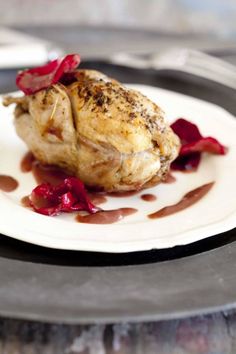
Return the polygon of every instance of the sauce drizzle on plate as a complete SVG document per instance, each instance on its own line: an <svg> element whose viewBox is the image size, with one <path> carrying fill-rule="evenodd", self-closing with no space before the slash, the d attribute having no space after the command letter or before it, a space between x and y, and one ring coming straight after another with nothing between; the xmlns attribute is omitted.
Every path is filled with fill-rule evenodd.
<svg viewBox="0 0 236 354"><path fill-rule="evenodd" d="M98 224L111 224L121 220L122 219L127 216L133 214L137 212L137 209L131 208L118 208L120 209L111 210L99 211L93 214L85 215L80 215L80 214L76 216L76 220L81 223Z"/></svg>
<svg viewBox="0 0 236 354"><path fill-rule="evenodd" d="M24 196L26 197L22 197L21 202L21 203L24 207L29 208L31 207L30 202L29 196Z"/></svg>
<svg viewBox="0 0 236 354"><path fill-rule="evenodd" d="M205 184L191 191L184 195L184 197L177 203L173 205L167 206L159 210L158 211L148 215L149 218L153 219L168 216L183 210L191 206L196 203L206 195L210 190L214 184L214 182L210 182L212 183Z"/></svg>
<svg viewBox="0 0 236 354"><path fill-rule="evenodd" d="M165 180L162 181L162 183L169 184L176 182L176 177L174 176L169 172L166 177Z"/></svg>
<svg viewBox="0 0 236 354"><path fill-rule="evenodd" d="M26 153L21 162L21 172L32 172L35 179L38 184L45 183L49 183L53 185L56 185L64 181L65 178L70 177L70 175L58 167L51 165L43 165L36 160L31 152ZM167 206L155 212L148 215L148 218L153 219L159 218L171 215L187 208L198 202L201 199L207 194L214 184L212 181L211 183L205 184L185 194L181 200L176 204ZM76 217L76 221L81 223L100 224L111 224L116 222L131 214L137 212L137 209L133 208L122 207L114 210L102 210L95 213L87 215L79 214ZM107 202L107 197L122 198L132 197L140 193L140 191L132 191L116 193L112 193L98 192L89 190L88 195L90 199L96 206ZM11 191L18 187L18 182L13 178L9 176L0 175L0 189L7 191ZM157 200L157 197L153 194L147 193L140 196L141 199L147 202L153 202ZM173 183L177 180L170 172L163 183ZM30 205L28 197L23 197L21 201L22 205L26 207L30 207Z"/></svg>
<svg viewBox="0 0 236 354"><path fill-rule="evenodd" d="M23 157L20 163L20 167L21 171L25 173L28 172L32 171L32 167L35 160L35 159L34 155L30 152L27 152Z"/></svg>

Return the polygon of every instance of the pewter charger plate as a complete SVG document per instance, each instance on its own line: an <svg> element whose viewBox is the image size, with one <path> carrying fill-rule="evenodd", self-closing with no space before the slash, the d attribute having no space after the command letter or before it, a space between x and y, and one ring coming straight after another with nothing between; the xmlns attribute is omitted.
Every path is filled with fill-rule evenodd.
<svg viewBox="0 0 236 354"><path fill-rule="evenodd" d="M198 313L208 312L235 306L236 281L235 262L236 251L234 240L236 235L235 230L186 246L182 246L168 249L113 255L72 251L58 251L25 244L19 241L15 241L3 236L0 240L0 314L12 317L72 323L111 322L126 321L138 321L180 317ZM220 104L233 113L235 94L232 90L218 86L208 81L189 76L176 73L165 73L159 74L149 71L141 71L116 67L102 63L86 63L92 67L101 69L123 81L127 81L155 85L182 92Z"/></svg>

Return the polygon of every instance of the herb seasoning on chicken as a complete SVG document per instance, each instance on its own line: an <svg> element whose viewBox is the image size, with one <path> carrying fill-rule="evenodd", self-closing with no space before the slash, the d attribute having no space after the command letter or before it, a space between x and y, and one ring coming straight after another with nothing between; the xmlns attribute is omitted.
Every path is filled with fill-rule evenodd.
<svg viewBox="0 0 236 354"><path fill-rule="evenodd" d="M81 179L87 186L99 188L109 192L130 191L152 186L165 179L171 163L178 156L179 146L179 139L165 121L163 111L155 104L139 92L125 87L118 82L96 71L90 70L78 70L73 73L72 83L58 82L33 94L26 95L20 98L7 97L4 102L5 106L16 102L15 117L15 125L17 133L24 141L37 159L42 163L56 165Z"/></svg>

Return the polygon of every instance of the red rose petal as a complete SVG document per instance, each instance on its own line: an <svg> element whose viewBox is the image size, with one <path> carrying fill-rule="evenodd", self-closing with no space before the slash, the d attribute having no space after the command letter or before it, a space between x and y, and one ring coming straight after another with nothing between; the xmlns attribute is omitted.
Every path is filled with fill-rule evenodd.
<svg viewBox="0 0 236 354"><path fill-rule="evenodd" d="M53 80L53 84L57 83L59 81L63 74L70 73L72 72L79 66L80 62L80 56L77 54L69 54L71 55L67 55L61 62L54 76Z"/></svg>
<svg viewBox="0 0 236 354"><path fill-rule="evenodd" d="M52 82L53 81L53 77L60 63L60 61L59 60L55 60L42 67L35 68L19 72L16 78L16 83L17 87L21 90L27 95L29 95L49 86Z"/></svg>
<svg viewBox="0 0 236 354"><path fill-rule="evenodd" d="M196 125L182 118L180 118L170 126L173 130L179 137L181 141L181 147L178 158L173 162L172 161L171 167L173 170L188 171L192 171L197 170L201 159L201 153L204 152L215 154L223 155L227 153L227 148L220 143L219 141L212 137L203 137L200 132Z"/></svg>
<svg viewBox="0 0 236 354"><path fill-rule="evenodd" d="M42 184L36 187L32 192L29 198L30 200L30 204L36 212L44 215L53 216L60 214L62 212L70 212L82 210L86 211L90 213L94 213L99 210L96 206L92 204L88 197L84 185L78 178L70 177L65 179L62 183L56 186L52 186L51 184Z"/></svg>
<svg viewBox="0 0 236 354"><path fill-rule="evenodd" d="M225 155L227 152L227 148L221 144L215 138L209 137L205 137L207 138L202 138L195 142L190 143L182 146L180 151L180 155L184 155L188 154L192 152L206 152L214 154Z"/></svg>
<svg viewBox="0 0 236 354"><path fill-rule="evenodd" d="M188 143L192 142L197 141L202 138L202 136L197 126L194 124L182 118L181 118L177 120L171 125L171 127L176 134L177 134L180 139L182 144Z"/></svg>
<svg viewBox="0 0 236 354"><path fill-rule="evenodd" d="M199 153L190 153L192 154L180 156L175 160L172 162L171 167L172 170L187 172L196 171L200 163L201 158L201 154Z"/></svg>
<svg viewBox="0 0 236 354"><path fill-rule="evenodd" d="M80 56L77 54L70 54L64 58L55 60L43 66L31 69L26 70L19 72L16 78L16 83L17 87L21 90L27 95L35 93L52 85L53 84L57 83L64 74L72 72L76 69L80 62Z"/></svg>

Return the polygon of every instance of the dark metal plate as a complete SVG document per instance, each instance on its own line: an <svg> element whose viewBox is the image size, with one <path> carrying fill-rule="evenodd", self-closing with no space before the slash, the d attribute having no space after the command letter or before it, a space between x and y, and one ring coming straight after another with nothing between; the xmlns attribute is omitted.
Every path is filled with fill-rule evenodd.
<svg viewBox="0 0 236 354"><path fill-rule="evenodd" d="M236 249L235 245L236 229L207 239L190 245L161 250L123 254L109 254L53 250L24 243L4 236L0 236L0 315L9 317L71 323L111 322L168 319L236 307ZM110 65L103 62L86 62L82 66L98 69L124 82L141 83L169 89L214 102L235 114L236 92L223 86L190 75L164 71L158 73L151 70L138 70ZM0 88L4 88L4 77L9 79L7 89L15 90L10 80L16 73L12 71L0 73Z"/></svg>

